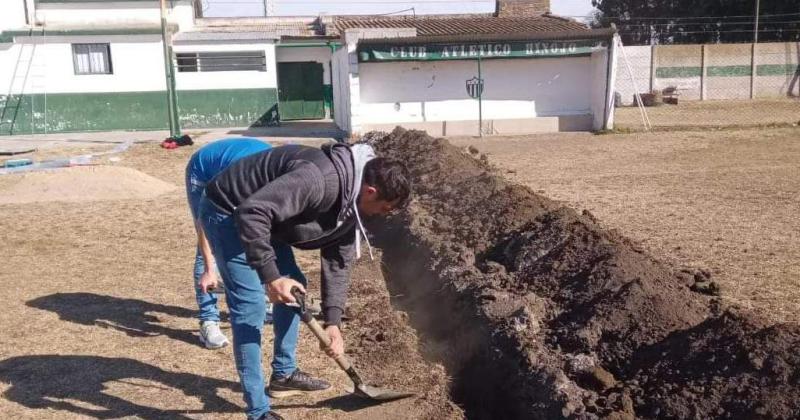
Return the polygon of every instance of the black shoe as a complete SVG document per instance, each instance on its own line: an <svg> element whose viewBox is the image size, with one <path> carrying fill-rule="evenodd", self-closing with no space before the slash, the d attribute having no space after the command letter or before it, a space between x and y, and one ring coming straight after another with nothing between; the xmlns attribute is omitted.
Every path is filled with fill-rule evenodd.
<svg viewBox="0 0 800 420"><path fill-rule="evenodd" d="M281 398L303 394L308 392L319 391L327 389L331 386L328 382L320 379L314 378L303 372L297 369L289 377L281 378L271 377L268 389L269 396L275 398Z"/></svg>
<svg viewBox="0 0 800 420"><path fill-rule="evenodd" d="M285 419L273 411L270 411L265 414L261 416L258 420L283 420Z"/></svg>

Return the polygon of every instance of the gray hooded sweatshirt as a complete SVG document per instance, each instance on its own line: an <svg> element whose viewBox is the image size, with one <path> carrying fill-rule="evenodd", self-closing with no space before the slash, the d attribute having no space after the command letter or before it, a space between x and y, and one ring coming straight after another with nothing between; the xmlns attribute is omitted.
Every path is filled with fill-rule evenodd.
<svg viewBox="0 0 800 420"><path fill-rule="evenodd" d="M239 160L209 182L206 188L207 197L223 214L233 214L248 263L258 274L262 282L266 284L281 277L276 264L276 256L270 242L278 240L300 249L320 249L322 273L322 288L323 312L327 323L338 325L345 308L351 266L358 253L361 235L365 237L357 208L357 201L364 165L375 156L369 145L328 144L320 149L301 145L280 146Z"/></svg>

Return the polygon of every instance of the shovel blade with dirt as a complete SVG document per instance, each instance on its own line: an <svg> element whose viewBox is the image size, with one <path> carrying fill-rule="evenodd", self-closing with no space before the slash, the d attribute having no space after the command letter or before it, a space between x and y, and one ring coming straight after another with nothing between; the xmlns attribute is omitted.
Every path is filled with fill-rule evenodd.
<svg viewBox="0 0 800 420"><path fill-rule="evenodd" d="M362 379L348 359L343 355L333 357L339 367L345 372L352 381L354 386L353 394L363 398L382 402L396 400L413 396L413 393L401 392L391 390L366 384ZM299 288L293 288L291 292L296 299L300 316L303 321L318 339L322 347L327 350L329 347L329 342L327 334L317 320L313 317L312 313L306 306L304 293Z"/></svg>

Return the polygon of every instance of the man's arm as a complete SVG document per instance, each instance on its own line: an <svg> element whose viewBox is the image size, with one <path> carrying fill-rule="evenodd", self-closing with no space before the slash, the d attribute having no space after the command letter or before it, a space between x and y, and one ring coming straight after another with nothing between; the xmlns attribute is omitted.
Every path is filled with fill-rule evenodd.
<svg viewBox="0 0 800 420"><path fill-rule="evenodd" d="M339 325L346 306L351 268L355 257L355 227L345 235L342 241L337 244L324 248L320 250L322 274L321 272L321 281L323 313L326 325Z"/></svg>
<svg viewBox="0 0 800 420"><path fill-rule="evenodd" d="M197 235L197 245L204 262L204 271L201 275L199 285L203 293L207 293L211 290L215 289L218 285L218 278L216 274L216 263L207 238L199 220L195 220L195 227Z"/></svg>
<svg viewBox="0 0 800 420"><path fill-rule="evenodd" d="M346 302L352 265L355 258L355 228L345 235L345 239L337 245L324 248L320 251L322 271L322 286L323 314L325 318L326 330L330 340L327 353L331 358L344 354L344 342L340 329L341 319L346 307Z"/></svg>

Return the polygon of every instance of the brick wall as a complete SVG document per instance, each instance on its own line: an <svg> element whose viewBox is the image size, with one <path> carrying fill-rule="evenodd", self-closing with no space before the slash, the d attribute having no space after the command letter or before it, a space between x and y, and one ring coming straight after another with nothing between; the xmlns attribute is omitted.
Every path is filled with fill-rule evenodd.
<svg viewBox="0 0 800 420"><path fill-rule="evenodd" d="M510 17L531 16L540 15L550 11L550 0L497 0L496 5L496 15L499 17Z"/></svg>

